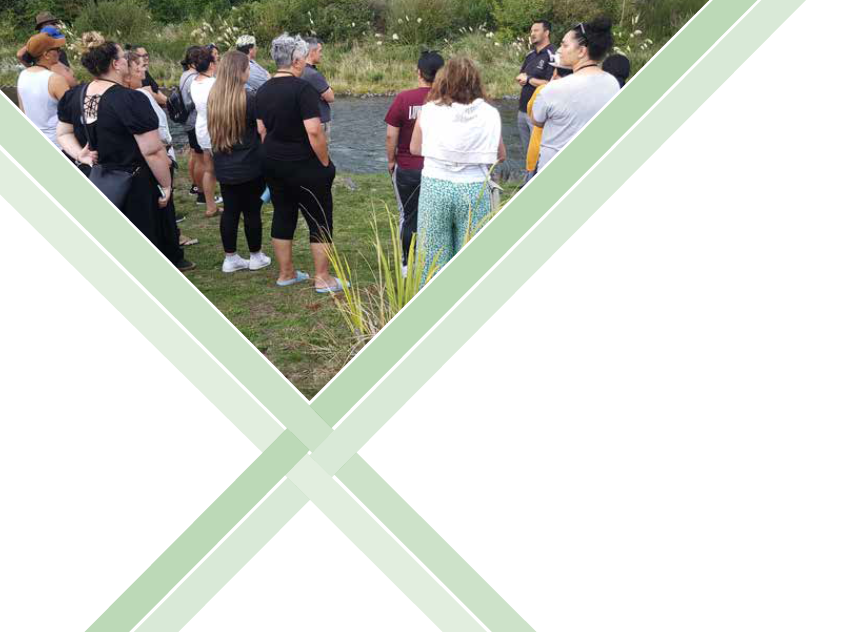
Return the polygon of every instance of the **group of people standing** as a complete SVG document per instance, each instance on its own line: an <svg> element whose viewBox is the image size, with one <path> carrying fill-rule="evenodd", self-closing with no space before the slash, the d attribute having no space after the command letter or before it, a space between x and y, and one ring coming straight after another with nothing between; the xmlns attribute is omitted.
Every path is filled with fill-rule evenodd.
<svg viewBox="0 0 865 632"><path fill-rule="evenodd" d="M529 37L532 49L526 57L516 81L522 86L519 101L518 128L526 155L527 180L531 178L551 160L623 87L630 73L630 61L620 54L608 55L613 48L612 24L608 18L599 18L590 22L579 23L567 30L557 50L550 42L552 26L548 20L538 20L532 25Z"/></svg>
<svg viewBox="0 0 865 632"><path fill-rule="evenodd" d="M179 233L173 201L176 164L166 110L180 110L190 146L190 191L206 209L205 216L220 218L224 273L267 268L272 262L262 249L262 203L269 197L275 207L270 234L279 269L276 283L283 287L309 281L321 293L341 292L349 282L331 275L329 259L334 230L332 189L336 170L329 153L332 89L317 68L323 45L318 39L283 34L272 41L270 53L277 70L272 76L258 64L256 39L246 34L223 56L214 44L187 48L177 95L167 99L149 73L149 55L144 47L94 40L81 60L93 80L77 86L63 54L65 39L52 15L37 17L37 32L19 54L27 66L19 78L19 102L26 115L99 186L110 178L111 199L126 216L181 271L195 268L183 256L183 246L196 242ZM489 102L476 64L462 56L445 61L437 51L423 51L417 63L417 86L396 96L386 116L386 151L399 211L404 270L411 250L417 252L424 282L449 261L491 214L494 204L493 166L506 158L500 113ZM580 23L567 31L557 52L550 43L551 24L543 19L533 24L530 36L533 47L516 79L521 85L518 125L526 151L529 177L545 166L618 91L625 78L611 76L608 55L613 43L609 20ZM294 268L293 237L301 214L308 225L314 269L309 273ZM237 250L237 235L241 216L250 256L242 258Z"/></svg>

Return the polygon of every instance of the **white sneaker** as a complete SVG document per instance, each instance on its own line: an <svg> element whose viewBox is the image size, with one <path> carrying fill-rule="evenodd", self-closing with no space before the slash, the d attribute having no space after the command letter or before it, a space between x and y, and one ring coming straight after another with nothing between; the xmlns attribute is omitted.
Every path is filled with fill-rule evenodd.
<svg viewBox="0 0 865 632"><path fill-rule="evenodd" d="M245 259L234 253L234 254L226 256L222 265L222 271L225 273L230 273L235 271L248 269L250 268L250 264L249 260Z"/></svg>
<svg viewBox="0 0 865 632"><path fill-rule="evenodd" d="M251 254L249 262L249 269L254 271L255 270L259 270L265 268L270 265L272 259L263 253L264 252L259 251Z"/></svg>

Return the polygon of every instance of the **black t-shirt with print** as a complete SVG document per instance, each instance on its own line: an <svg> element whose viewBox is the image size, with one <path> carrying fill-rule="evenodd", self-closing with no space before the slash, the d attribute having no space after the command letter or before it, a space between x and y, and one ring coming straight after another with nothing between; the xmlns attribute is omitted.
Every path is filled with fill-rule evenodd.
<svg viewBox="0 0 865 632"><path fill-rule="evenodd" d="M555 68L551 64L556 50L554 46L548 45L539 52L534 49L526 56L520 71L527 74L529 78L541 79L547 81L551 80ZM527 106L536 88L536 87L527 82L522 88L519 103L519 109L522 113L527 111Z"/></svg>
<svg viewBox="0 0 865 632"><path fill-rule="evenodd" d="M244 136L241 142L233 146L231 152L219 152L214 147L213 154L215 172L218 182L226 184L242 184L256 179L262 176L262 168L260 151L261 145L257 129L256 97L251 93L247 91L246 116L246 126Z"/></svg>
<svg viewBox="0 0 865 632"><path fill-rule="evenodd" d="M313 158L315 154L310 144L304 121L315 118L320 118L319 95L313 86L306 81L293 76L281 77L270 78L256 93L256 108L258 119L262 120L267 131L263 145L265 157L269 159L291 161L301 161Z"/></svg>
<svg viewBox="0 0 865 632"><path fill-rule="evenodd" d="M110 168L120 168L128 170L147 165L133 136L157 130L159 126L159 121L147 97L139 92L117 85L106 90L99 99L97 123L88 125L89 133L99 154L99 163ZM82 84L64 94L58 105L58 119L62 122L73 125L76 137L81 141L85 137L81 109L81 90L85 90L89 84Z"/></svg>

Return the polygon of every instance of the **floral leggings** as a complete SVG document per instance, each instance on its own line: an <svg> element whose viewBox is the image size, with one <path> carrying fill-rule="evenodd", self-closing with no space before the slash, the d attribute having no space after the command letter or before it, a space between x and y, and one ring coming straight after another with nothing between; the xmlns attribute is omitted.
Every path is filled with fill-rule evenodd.
<svg viewBox="0 0 865 632"><path fill-rule="evenodd" d="M491 201L489 184L485 182L456 182L423 176L418 204L418 219L419 259L423 264L422 282L426 280L435 261L434 273L444 267L485 221L491 210Z"/></svg>

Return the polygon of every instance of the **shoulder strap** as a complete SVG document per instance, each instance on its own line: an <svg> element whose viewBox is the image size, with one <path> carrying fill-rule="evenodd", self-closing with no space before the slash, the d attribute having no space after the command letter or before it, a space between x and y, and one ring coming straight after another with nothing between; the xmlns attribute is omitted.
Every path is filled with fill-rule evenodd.
<svg viewBox="0 0 865 632"><path fill-rule="evenodd" d="M188 75L185 81L185 83L181 83L179 87L179 91L182 96L183 90L183 86L187 84L197 76L193 74L189 74L191 75Z"/></svg>
<svg viewBox="0 0 865 632"><path fill-rule="evenodd" d="M82 86L79 102L80 102L80 112L81 120L87 140L87 144L89 145L91 150L93 150L92 140L90 136L85 113L85 101L87 90L90 84L90 81ZM97 119L98 121L98 114Z"/></svg>

